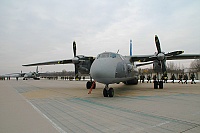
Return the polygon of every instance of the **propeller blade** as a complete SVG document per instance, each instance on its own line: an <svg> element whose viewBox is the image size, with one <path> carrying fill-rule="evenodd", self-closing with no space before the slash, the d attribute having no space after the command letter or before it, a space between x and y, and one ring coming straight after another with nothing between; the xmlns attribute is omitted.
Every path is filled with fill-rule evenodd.
<svg viewBox="0 0 200 133"><path fill-rule="evenodd" d="M161 63L162 70L163 74L166 73L167 69L166 71L166 60L162 60Z"/></svg>
<svg viewBox="0 0 200 133"><path fill-rule="evenodd" d="M76 57L76 42L74 40L73 45L73 49L74 57Z"/></svg>
<svg viewBox="0 0 200 133"><path fill-rule="evenodd" d="M174 52L170 52L166 54L164 55L166 56L174 56L184 53L184 51L172 51Z"/></svg>
<svg viewBox="0 0 200 133"><path fill-rule="evenodd" d="M158 53L161 53L161 49L159 40L157 35L155 35L155 41Z"/></svg>
<svg viewBox="0 0 200 133"><path fill-rule="evenodd" d="M79 59L76 54L76 43L74 40L73 44L73 48L74 58L72 60L73 64L74 62L75 68L75 79L79 78L78 77L78 67Z"/></svg>

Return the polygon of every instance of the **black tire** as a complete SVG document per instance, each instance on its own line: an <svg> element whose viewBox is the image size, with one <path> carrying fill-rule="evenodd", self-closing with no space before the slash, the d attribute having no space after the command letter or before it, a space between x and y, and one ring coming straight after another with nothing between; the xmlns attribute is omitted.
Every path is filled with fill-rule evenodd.
<svg viewBox="0 0 200 133"><path fill-rule="evenodd" d="M92 84L91 80L90 82L89 80L86 84L86 88L89 89L91 88Z"/></svg>
<svg viewBox="0 0 200 133"><path fill-rule="evenodd" d="M154 81L154 89L158 89L158 81Z"/></svg>
<svg viewBox="0 0 200 133"><path fill-rule="evenodd" d="M104 87L103 91L103 95L104 97L108 97L108 92Z"/></svg>
<svg viewBox="0 0 200 133"><path fill-rule="evenodd" d="M109 89L108 93L109 97L113 97L114 95L114 89L113 88L109 88Z"/></svg>
<svg viewBox="0 0 200 133"><path fill-rule="evenodd" d="M163 89L163 81L159 81L159 89Z"/></svg>

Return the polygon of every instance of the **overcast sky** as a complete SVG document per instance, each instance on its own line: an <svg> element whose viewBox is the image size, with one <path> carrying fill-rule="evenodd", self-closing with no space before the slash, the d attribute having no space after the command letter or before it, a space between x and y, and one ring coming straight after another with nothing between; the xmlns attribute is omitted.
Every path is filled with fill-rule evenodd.
<svg viewBox="0 0 200 133"><path fill-rule="evenodd" d="M0 0L0 74L10 73L23 71L24 72L35 71L36 67L22 67L22 64L58 60L65 59L69 59L73 57L72 48L72 42L75 40L77 44L77 54L92 56L98 56L96 55L102 52L107 51L117 52L119 48L119 53L123 55L129 55L129 42L131 38L133 41L133 54L153 54L156 50L154 39L156 33L160 39L162 51L167 52L178 50L183 50L187 53L200 53L200 0L113 0L40 0ZM38 69L43 72L50 71L74 70L73 65L55 65L51 66L42 66ZM178 62L176 63L187 66L191 60Z"/></svg>

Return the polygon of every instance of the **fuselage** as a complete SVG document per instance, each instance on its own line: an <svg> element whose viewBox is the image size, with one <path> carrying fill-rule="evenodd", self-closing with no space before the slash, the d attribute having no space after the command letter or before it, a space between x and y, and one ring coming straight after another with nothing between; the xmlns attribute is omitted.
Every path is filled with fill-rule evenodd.
<svg viewBox="0 0 200 133"><path fill-rule="evenodd" d="M34 72L28 72L30 73L26 73L24 76L24 78L28 79L27 78L39 79L39 77L38 73Z"/></svg>
<svg viewBox="0 0 200 133"><path fill-rule="evenodd" d="M122 56L122 55L115 53L109 52L106 52L99 54L92 64L91 66L90 73L91 77L96 81L105 84L111 84L115 83L124 82L130 80L139 78L138 77L138 72L136 66L130 62L130 59Z"/></svg>

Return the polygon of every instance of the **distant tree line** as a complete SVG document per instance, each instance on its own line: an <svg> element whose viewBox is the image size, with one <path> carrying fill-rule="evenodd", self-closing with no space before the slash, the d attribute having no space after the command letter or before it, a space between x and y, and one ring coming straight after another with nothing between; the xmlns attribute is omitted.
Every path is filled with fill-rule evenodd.
<svg viewBox="0 0 200 133"><path fill-rule="evenodd" d="M66 76L74 76L74 71L70 71L62 70L62 72L48 72L40 74L41 77L50 77L53 76L51 77L61 76L59 77Z"/></svg>
<svg viewBox="0 0 200 133"><path fill-rule="evenodd" d="M45 78L50 79L57 80L59 77L64 80L71 80L75 79L75 73L74 71L70 71L62 70L62 72L51 72L41 73L40 76L41 78ZM76 78L76 80L81 80L81 76L80 76ZM85 80L85 78L83 75L82 79Z"/></svg>
<svg viewBox="0 0 200 133"><path fill-rule="evenodd" d="M167 64L167 68L168 76L174 74L178 76L180 74L189 73L190 76L191 73L195 73L198 78L198 74L200 71L200 59L195 59L197 60L192 61L190 65L190 68L185 68L182 64L181 68L179 64L179 66L173 62L168 62ZM153 76L154 72L155 73L152 67L151 68L147 68L143 69L139 68L138 71L139 69L139 75L149 75Z"/></svg>

